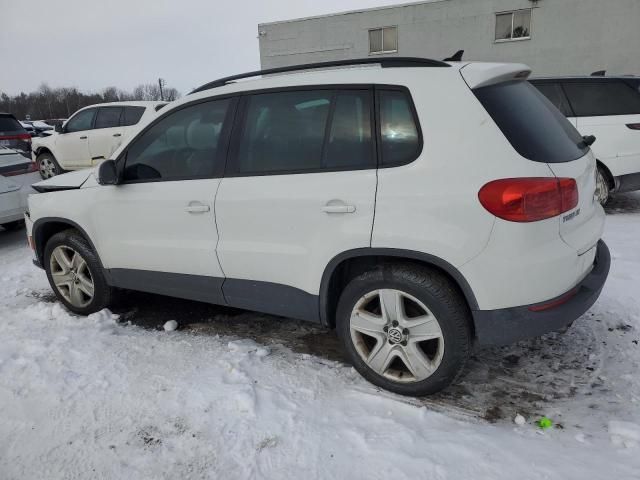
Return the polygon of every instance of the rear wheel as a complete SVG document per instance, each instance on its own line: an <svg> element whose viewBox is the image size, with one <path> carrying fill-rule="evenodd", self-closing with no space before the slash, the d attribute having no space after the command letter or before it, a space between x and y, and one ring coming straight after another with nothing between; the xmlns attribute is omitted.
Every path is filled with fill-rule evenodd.
<svg viewBox="0 0 640 480"><path fill-rule="evenodd" d="M47 152L40 154L37 158L37 163L40 174L43 179L47 179L65 172L60 166L55 158L52 154Z"/></svg>
<svg viewBox="0 0 640 480"><path fill-rule="evenodd" d="M462 372L471 350L470 316L466 302L449 279L438 272L412 265L387 265L378 270L369 271L353 279L346 287L340 299L337 311L338 332L348 357L356 369L370 382L387 390L404 395L419 396L433 394L447 387Z"/></svg>
<svg viewBox="0 0 640 480"><path fill-rule="evenodd" d="M610 187L607 174L603 171L602 167L598 166L596 174L596 190L595 194L597 199L603 207L608 203L610 197Z"/></svg>
<svg viewBox="0 0 640 480"><path fill-rule="evenodd" d="M88 243L76 230L71 229L55 234L46 244L44 256L44 264L49 282L57 297L67 308L75 313L86 315L96 312L110 305L112 292L105 279L101 265L96 254Z"/></svg>

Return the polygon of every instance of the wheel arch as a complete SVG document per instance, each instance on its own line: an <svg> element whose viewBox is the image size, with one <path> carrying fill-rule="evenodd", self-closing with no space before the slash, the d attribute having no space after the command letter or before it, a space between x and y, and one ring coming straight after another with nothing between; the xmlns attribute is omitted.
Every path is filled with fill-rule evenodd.
<svg viewBox="0 0 640 480"><path fill-rule="evenodd" d="M32 238L34 243L37 260L44 266L44 252L46 244L52 236L62 231L69 229L75 229L84 237L96 254L102 268L102 264L96 249L90 237L84 229L74 221L68 219L57 217L45 217L35 221L32 230Z"/></svg>
<svg viewBox="0 0 640 480"><path fill-rule="evenodd" d="M341 289L350 279L373 267L392 262L406 261L426 267L438 270L448 277L458 288L472 311L479 309L477 301L472 289L462 274L450 263L438 257L426 253L409 250L386 248L362 248L343 252L332 259L326 267L321 280L319 304L320 312L320 320L323 325L330 327L335 327L335 313Z"/></svg>
<svg viewBox="0 0 640 480"><path fill-rule="evenodd" d="M53 157L57 159L57 158L53 151L47 146L37 146L35 150L36 160L38 156L44 153L48 153L52 155Z"/></svg>

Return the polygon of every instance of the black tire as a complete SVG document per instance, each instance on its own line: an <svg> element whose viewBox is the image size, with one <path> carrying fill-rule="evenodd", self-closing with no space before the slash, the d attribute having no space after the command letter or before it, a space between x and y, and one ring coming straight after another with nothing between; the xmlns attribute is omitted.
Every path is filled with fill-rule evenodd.
<svg viewBox="0 0 640 480"><path fill-rule="evenodd" d="M398 394L410 396L424 396L439 392L454 382L463 371L470 354L472 346L471 317L467 303L455 285L444 275L436 271L411 264L385 264L378 268L364 273L351 280L342 293L338 304L336 317L338 334L348 359L359 373L370 382L384 389ZM423 380L409 383L391 380L372 369L359 354L352 339L350 325L351 313L359 300L369 293L379 289L394 289L410 295L424 304L436 317L442 334L444 349L439 365L431 375Z"/></svg>
<svg viewBox="0 0 640 480"><path fill-rule="evenodd" d="M88 242L76 229L70 229L58 233L52 236L48 241L45 247L43 261L44 267L50 284L57 298L64 304L66 308L75 313L82 315L89 315L109 306L112 300L112 289L108 284L105 278L101 264L97 255ZM75 306L63 296L59 289L54 283L52 275L52 266L51 257L54 250L60 246L64 246L72 249L79 254L86 263L93 283L94 291L93 299L86 305L81 307Z"/></svg>
<svg viewBox="0 0 640 480"><path fill-rule="evenodd" d="M608 173L600 166L597 167L596 188L596 196L598 200L603 207L607 205L607 204L611 198L611 186Z"/></svg>
<svg viewBox="0 0 640 480"><path fill-rule="evenodd" d="M41 178L46 179L51 178L54 176L62 174L66 172L59 164L55 158L52 154L48 152L44 152L37 156L36 161Z"/></svg>
<svg viewBox="0 0 640 480"><path fill-rule="evenodd" d="M9 222L1 225L5 230L10 231L18 230L22 228L24 228L25 224L23 220L19 220L17 221Z"/></svg>

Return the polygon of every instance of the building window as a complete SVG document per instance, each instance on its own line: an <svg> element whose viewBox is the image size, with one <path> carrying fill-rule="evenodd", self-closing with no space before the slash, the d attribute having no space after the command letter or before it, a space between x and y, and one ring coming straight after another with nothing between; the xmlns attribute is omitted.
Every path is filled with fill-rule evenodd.
<svg viewBox="0 0 640 480"><path fill-rule="evenodd" d="M524 40L531 38L531 9L520 10L500 13L496 14L496 20L495 41L498 42Z"/></svg>
<svg viewBox="0 0 640 480"><path fill-rule="evenodd" d="M397 27L393 26L394 27L387 27L372 29L369 30L369 53L374 54L393 53L398 51L397 34Z"/></svg>

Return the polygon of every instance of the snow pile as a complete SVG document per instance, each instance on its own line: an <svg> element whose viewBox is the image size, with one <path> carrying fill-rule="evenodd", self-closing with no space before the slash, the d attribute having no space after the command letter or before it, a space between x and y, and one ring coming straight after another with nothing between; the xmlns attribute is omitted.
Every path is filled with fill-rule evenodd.
<svg viewBox="0 0 640 480"><path fill-rule="evenodd" d="M19 235L0 233L0 479L71 478L171 479L178 478L271 479L324 478L551 479L608 478L614 471L616 480L640 479L640 347L635 343L640 333L640 251L637 246L640 229L640 214L610 216L606 237L616 260L601 301L574 326L589 349L589 383L575 384L571 394L562 400L547 396L540 412L522 412L493 424L448 408L445 400L433 399L437 412L372 387L349 366L274 345L265 346L248 339L196 334L183 329L171 333L141 329L106 310L87 317L72 316L51 298L44 274L31 265L30 254ZM541 432L532 422L544 414L554 420L555 427ZM532 374L529 395L535 395L535 375L555 376L564 372L550 370ZM485 375L480 367L467 373L471 377Z"/></svg>

